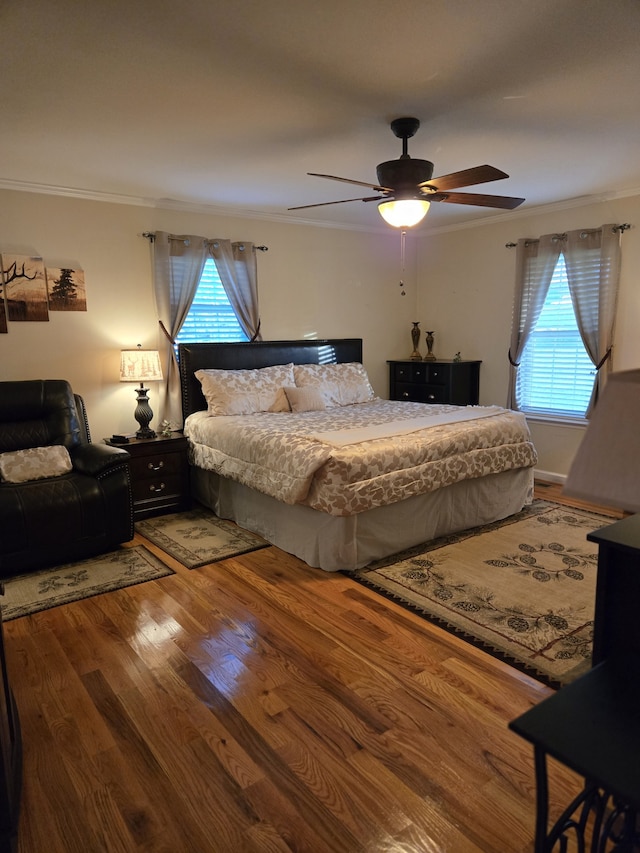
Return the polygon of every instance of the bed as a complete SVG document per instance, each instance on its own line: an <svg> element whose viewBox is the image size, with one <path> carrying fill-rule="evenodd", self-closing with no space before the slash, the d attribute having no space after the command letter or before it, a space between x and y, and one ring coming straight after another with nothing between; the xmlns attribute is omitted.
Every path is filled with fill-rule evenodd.
<svg viewBox="0 0 640 853"><path fill-rule="evenodd" d="M440 536L505 518L532 501L535 452L524 416L498 407L459 407L381 400L374 395L362 364L361 338L219 344L180 344L179 351L184 430L188 439L193 497L222 518L230 519L314 567L330 571L354 571L376 560Z"/></svg>

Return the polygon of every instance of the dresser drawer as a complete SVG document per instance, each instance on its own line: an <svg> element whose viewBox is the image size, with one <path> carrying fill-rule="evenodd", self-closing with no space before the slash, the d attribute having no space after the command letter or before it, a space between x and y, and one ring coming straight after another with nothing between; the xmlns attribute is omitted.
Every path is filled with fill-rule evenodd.
<svg viewBox="0 0 640 853"><path fill-rule="evenodd" d="M396 383L396 395L395 399L414 402L431 403L448 403L448 388L444 385L434 385L406 383Z"/></svg>
<svg viewBox="0 0 640 853"><path fill-rule="evenodd" d="M449 381L450 373L450 369L449 365L421 362L407 363L395 364L392 366L393 372L393 377L396 383L413 383L420 384L424 383L439 384L444 384Z"/></svg>

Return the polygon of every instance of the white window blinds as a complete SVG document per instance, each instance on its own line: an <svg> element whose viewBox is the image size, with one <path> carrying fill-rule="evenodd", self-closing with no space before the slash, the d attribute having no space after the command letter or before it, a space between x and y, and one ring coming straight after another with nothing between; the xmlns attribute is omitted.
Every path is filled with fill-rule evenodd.
<svg viewBox="0 0 640 853"><path fill-rule="evenodd" d="M196 294L183 325L176 339L178 343L247 341L248 340L239 323L222 284L213 259L209 258L205 263Z"/></svg>
<svg viewBox="0 0 640 853"><path fill-rule="evenodd" d="M530 414L551 415L581 418L585 416L592 392L596 373L595 368L586 351L580 335L570 294L563 254L558 259L543 308L523 351L517 375L516 388L516 398L520 409ZM599 277L594 269L592 293L588 297L597 301L599 289Z"/></svg>

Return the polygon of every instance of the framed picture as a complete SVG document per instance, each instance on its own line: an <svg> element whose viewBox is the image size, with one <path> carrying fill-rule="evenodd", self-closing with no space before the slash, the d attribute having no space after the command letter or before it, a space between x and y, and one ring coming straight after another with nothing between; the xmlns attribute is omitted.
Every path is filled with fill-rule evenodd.
<svg viewBox="0 0 640 853"><path fill-rule="evenodd" d="M6 317L11 321L49 321L44 262L41 258L5 253L0 256L1 262L3 287L6 307Z"/></svg>
<svg viewBox="0 0 640 853"><path fill-rule="evenodd" d="M0 267L0 334L8 333L8 328L6 311L4 289L4 285L2 273Z"/></svg>
<svg viewBox="0 0 640 853"><path fill-rule="evenodd" d="M49 307L49 311L87 311L84 271L67 268L52 268L46 267L46 276Z"/></svg>

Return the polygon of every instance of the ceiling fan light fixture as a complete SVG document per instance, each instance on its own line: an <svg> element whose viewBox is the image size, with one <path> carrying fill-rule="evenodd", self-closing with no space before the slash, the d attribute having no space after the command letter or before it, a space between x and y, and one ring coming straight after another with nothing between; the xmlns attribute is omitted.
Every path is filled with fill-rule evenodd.
<svg viewBox="0 0 640 853"><path fill-rule="evenodd" d="M378 204L378 209L382 217L389 225L399 228L406 228L414 226L420 223L426 216L430 206L429 202L425 200L412 198L387 201L383 201Z"/></svg>

